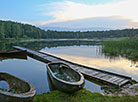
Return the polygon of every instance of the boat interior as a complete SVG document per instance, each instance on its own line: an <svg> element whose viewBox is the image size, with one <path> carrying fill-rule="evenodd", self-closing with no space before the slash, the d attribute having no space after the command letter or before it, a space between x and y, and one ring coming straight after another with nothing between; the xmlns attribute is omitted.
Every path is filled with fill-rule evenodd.
<svg viewBox="0 0 138 102"><path fill-rule="evenodd" d="M59 78L63 80L72 82L76 82L80 80L80 76L77 72L72 69L67 65L62 63L53 63L49 65L50 68L54 75Z"/></svg>
<svg viewBox="0 0 138 102"><path fill-rule="evenodd" d="M11 75L6 73L0 73L0 82L7 82L8 83L8 87L9 88L5 89L0 88L2 91L10 92L15 94L19 94L27 92L30 90L30 86L26 83L28 82L25 82L25 81Z"/></svg>

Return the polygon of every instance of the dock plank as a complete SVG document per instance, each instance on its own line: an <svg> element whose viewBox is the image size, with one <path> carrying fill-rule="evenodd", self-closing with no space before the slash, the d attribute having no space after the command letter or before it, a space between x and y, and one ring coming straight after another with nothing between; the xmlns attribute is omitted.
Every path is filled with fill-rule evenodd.
<svg viewBox="0 0 138 102"><path fill-rule="evenodd" d="M119 86L120 86L128 82L128 80L125 80L120 83L119 82Z"/></svg>
<svg viewBox="0 0 138 102"><path fill-rule="evenodd" d="M101 78L107 75L102 73L100 74L96 77Z"/></svg>
<svg viewBox="0 0 138 102"><path fill-rule="evenodd" d="M125 79L122 78L120 79L115 82L120 83Z"/></svg>

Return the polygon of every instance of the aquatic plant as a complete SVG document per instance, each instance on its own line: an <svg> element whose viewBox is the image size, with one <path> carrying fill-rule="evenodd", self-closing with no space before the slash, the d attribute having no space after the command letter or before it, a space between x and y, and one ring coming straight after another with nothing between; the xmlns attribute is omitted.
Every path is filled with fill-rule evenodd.
<svg viewBox="0 0 138 102"><path fill-rule="evenodd" d="M124 38L117 40L111 41L107 41L103 43L102 52L105 53L106 56L120 56L125 57L127 58L135 61L138 60L138 38L136 37L130 37L132 38L128 37L130 38Z"/></svg>

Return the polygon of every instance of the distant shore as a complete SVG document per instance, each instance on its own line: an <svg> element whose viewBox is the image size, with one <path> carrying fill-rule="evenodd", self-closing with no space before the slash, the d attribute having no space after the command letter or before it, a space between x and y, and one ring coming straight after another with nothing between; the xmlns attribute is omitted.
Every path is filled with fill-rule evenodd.
<svg viewBox="0 0 138 102"><path fill-rule="evenodd" d="M12 41L27 42L40 41L76 41L74 40L83 41L106 41L120 39L118 38L106 38L98 39L100 38L86 39L87 38L81 39L75 39L77 38L71 39L39 39L25 38L3 38L5 39L0 39L0 42L9 41L9 42Z"/></svg>

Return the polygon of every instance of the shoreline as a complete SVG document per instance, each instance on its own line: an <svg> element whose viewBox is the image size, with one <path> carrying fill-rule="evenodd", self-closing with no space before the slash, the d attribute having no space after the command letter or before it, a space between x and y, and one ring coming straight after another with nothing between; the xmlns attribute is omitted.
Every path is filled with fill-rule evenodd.
<svg viewBox="0 0 138 102"><path fill-rule="evenodd" d="M57 90L50 92L39 95L36 95L34 99L34 102L124 102L122 101L127 102L137 102L138 98L138 95L134 96L122 95L124 96L111 96L103 95L100 93L95 92L93 93L85 89L81 89L83 90L80 90L72 94L69 94L58 91Z"/></svg>
<svg viewBox="0 0 138 102"><path fill-rule="evenodd" d="M9 41L13 41L26 42L40 41L71 41L75 40L82 41L106 41L119 39L121 38L106 38L98 39L100 38L87 39L88 38L80 39L75 39L77 38L71 39L66 39L68 38L60 39L35 39L29 38L25 39L23 38L19 39L18 37L18 39L14 38L7 38L3 39L0 39L0 42L3 42L8 40Z"/></svg>

